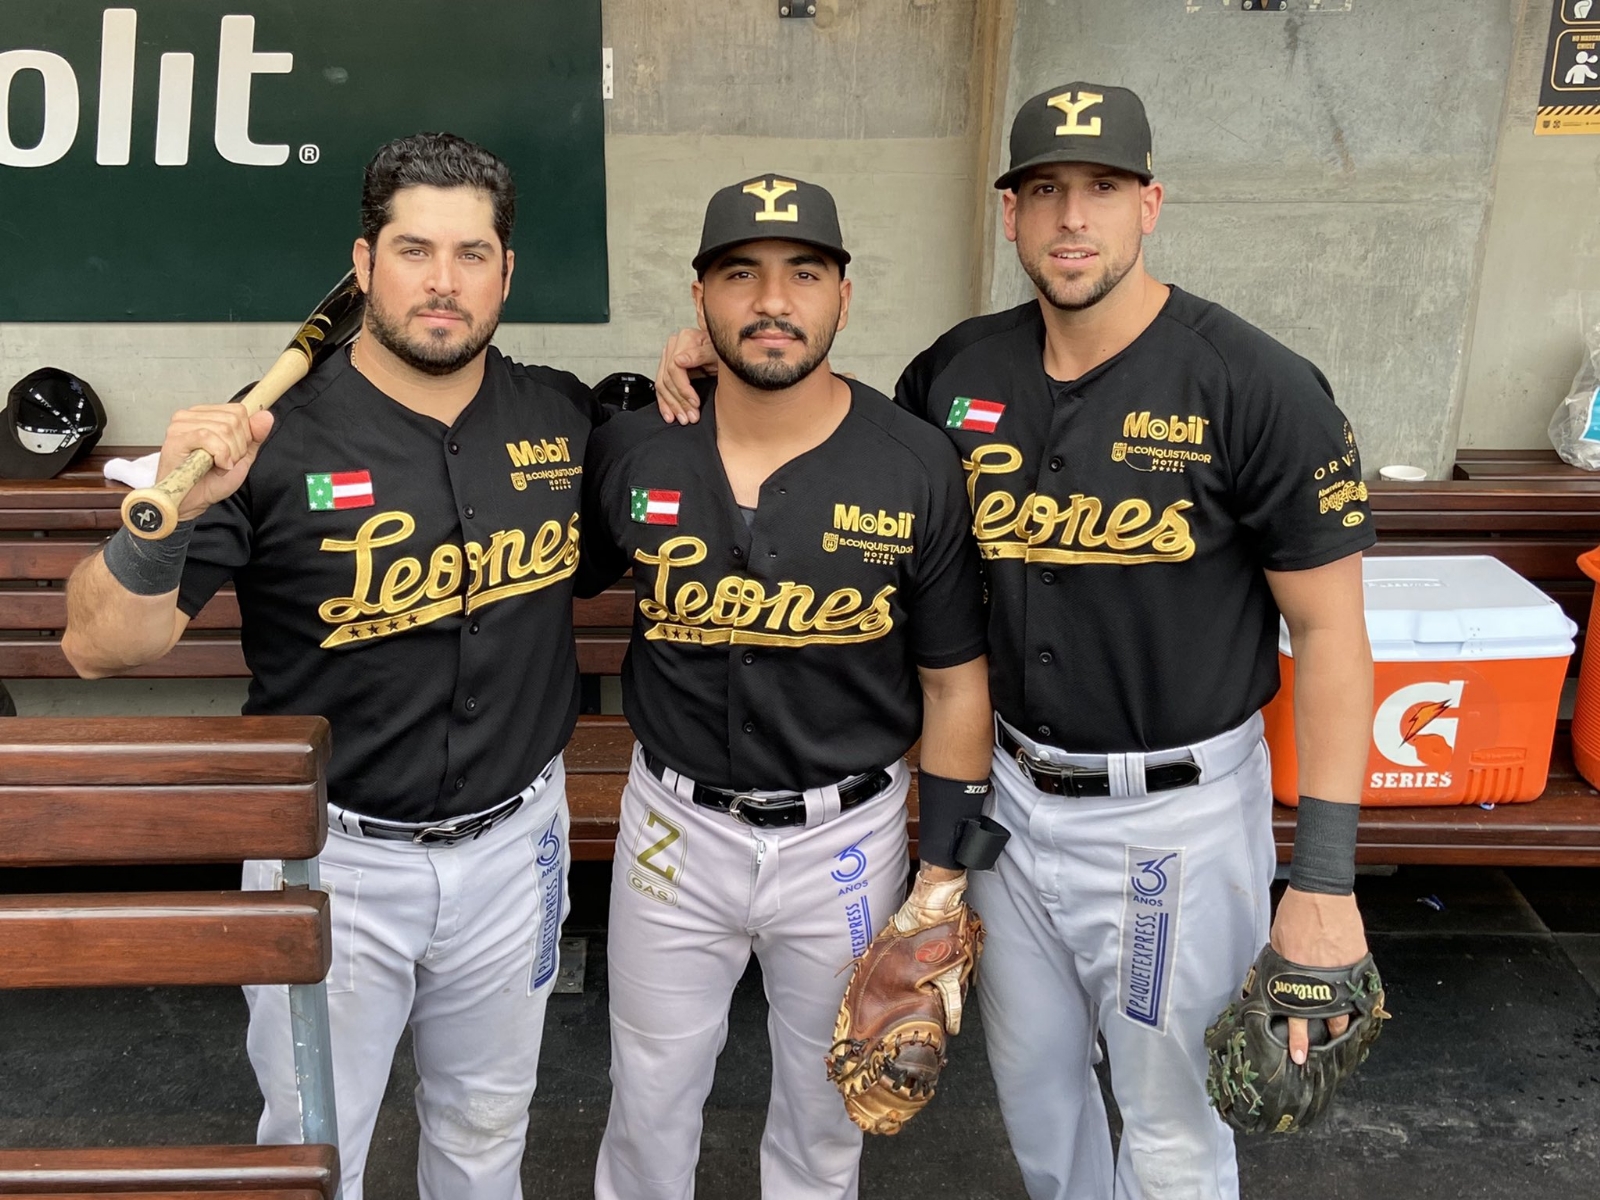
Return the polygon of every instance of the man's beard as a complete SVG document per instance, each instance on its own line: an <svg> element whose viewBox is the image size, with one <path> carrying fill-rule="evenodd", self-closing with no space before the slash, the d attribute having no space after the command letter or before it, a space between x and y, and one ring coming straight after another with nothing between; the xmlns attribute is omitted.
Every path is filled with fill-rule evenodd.
<svg viewBox="0 0 1600 1200"><path fill-rule="evenodd" d="M459 371L480 354L492 339L497 329L501 311L498 306L480 330L477 322L452 299L441 297L413 309L407 316L407 321L422 312L451 312L461 317L466 326L467 337L462 343L450 344L448 330L434 328L415 341L406 337L404 322L394 320L388 312L376 303L375 296L368 292L366 321L375 339L404 363L418 371L432 376L446 376Z"/></svg>
<svg viewBox="0 0 1600 1200"><path fill-rule="evenodd" d="M827 357L834 339L830 331L820 345L812 347L812 339L796 326L780 319L765 319L744 326L735 335L708 317L707 322L709 336L719 358L737 378L749 386L763 391L777 391L793 386L811 374ZM780 357L764 357L752 363L742 358L739 352L742 340L767 331L777 331L794 338L812 351L793 364Z"/></svg>
<svg viewBox="0 0 1600 1200"><path fill-rule="evenodd" d="M1138 259L1138 245L1124 263L1108 265L1086 295L1067 295L1064 281L1046 276L1042 263L1049 260L1049 250L1034 258L1022 260L1023 268L1039 292L1058 310L1071 312L1087 310L1099 302L1124 279ZM1102 253L1102 261L1107 261Z"/></svg>

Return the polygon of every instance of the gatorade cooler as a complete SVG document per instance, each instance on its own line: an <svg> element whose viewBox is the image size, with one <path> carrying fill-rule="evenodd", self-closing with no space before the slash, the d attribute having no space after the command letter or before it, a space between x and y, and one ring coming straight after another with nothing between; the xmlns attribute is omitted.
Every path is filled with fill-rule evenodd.
<svg viewBox="0 0 1600 1200"><path fill-rule="evenodd" d="M1408 806L1530 801L1544 791L1561 690L1577 627L1553 600L1499 561L1488 556L1369 557L1363 560L1367 625L1376 667L1371 745L1361 800L1366 805ZM1299 800L1292 704L1294 666L1287 629L1280 621L1281 690L1264 711L1276 799L1292 806Z"/></svg>

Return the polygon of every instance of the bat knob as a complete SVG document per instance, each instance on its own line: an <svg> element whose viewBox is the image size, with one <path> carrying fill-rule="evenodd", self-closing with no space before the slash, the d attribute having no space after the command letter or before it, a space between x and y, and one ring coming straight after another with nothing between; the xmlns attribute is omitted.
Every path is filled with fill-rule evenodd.
<svg viewBox="0 0 1600 1200"><path fill-rule="evenodd" d="M146 488L128 495L123 504L122 514L125 527L134 535L146 540L160 540L170 535L178 524L176 508L165 497L153 498Z"/></svg>

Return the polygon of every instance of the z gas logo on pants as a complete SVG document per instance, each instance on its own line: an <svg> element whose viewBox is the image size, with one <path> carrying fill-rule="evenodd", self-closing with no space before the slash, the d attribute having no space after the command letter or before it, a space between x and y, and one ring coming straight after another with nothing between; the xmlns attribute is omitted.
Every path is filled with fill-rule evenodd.
<svg viewBox="0 0 1600 1200"><path fill-rule="evenodd" d="M636 837L633 859L628 868L628 885L636 892L665 905L676 906L686 860L686 842L684 829L652 809L647 810Z"/></svg>
<svg viewBox="0 0 1600 1200"><path fill-rule="evenodd" d="M1374 790L1390 788L1447 788L1453 785L1451 768L1459 731L1459 712L1462 706L1465 680L1417 682L1399 688L1379 704L1373 722L1373 743L1379 754L1391 764L1412 770L1371 772L1367 783Z"/></svg>

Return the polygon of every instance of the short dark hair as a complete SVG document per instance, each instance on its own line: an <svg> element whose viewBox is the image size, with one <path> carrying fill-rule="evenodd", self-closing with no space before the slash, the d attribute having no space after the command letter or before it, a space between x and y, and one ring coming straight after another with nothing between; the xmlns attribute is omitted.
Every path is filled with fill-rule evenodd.
<svg viewBox="0 0 1600 1200"><path fill-rule="evenodd" d="M468 187L485 191L491 200L494 227L504 249L509 248L515 219L516 196L514 181L506 164L492 152L457 135L442 132L417 134L393 140L378 150L365 169L362 193L361 216L362 236L375 251L381 229L392 219L392 198L402 189L418 186L446 188Z"/></svg>

